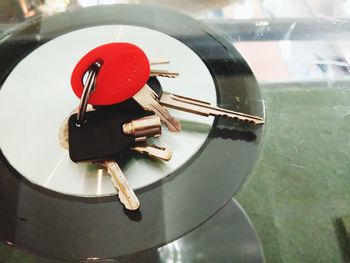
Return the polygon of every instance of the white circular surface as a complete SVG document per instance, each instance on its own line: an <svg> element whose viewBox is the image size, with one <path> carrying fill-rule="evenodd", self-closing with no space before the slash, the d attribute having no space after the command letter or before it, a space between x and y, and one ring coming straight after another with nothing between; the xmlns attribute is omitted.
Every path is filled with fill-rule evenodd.
<svg viewBox="0 0 350 263"><path fill-rule="evenodd" d="M116 193L108 174L98 166L85 164L76 164L70 160L68 152L60 147L58 137L59 128L62 122L74 108L78 105L79 101L72 91L70 85L71 72L81 57L94 48L105 43L116 42L129 42L135 44L144 50L150 60L168 58L172 64L155 66L151 68L172 70L181 74L178 79L169 79L159 78L165 90L170 92L204 100L215 104L216 100L215 86L208 70L199 57L189 48L177 40L165 34L152 30L140 27L120 25L111 25L87 28L69 33L54 39L35 50L19 63L9 76L1 88L0 97L0 146L3 153L12 166L31 182L52 190L66 194L89 197L108 195ZM171 133L163 125L163 135L154 141L157 145L171 147L174 152L172 159L168 162L161 162L137 156L125 165L121 167L131 186L135 189L148 185L166 176L186 162L198 150L205 140L212 124L213 119L173 110L169 111L182 122L183 129L182 133Z"/></svg>

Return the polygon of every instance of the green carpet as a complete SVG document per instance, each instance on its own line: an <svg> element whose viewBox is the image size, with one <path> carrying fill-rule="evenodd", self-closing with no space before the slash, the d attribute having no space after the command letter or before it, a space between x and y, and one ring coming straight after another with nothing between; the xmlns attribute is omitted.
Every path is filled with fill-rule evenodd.
<svg viewBox="0 0 350 263"><path fill-rule="evenodd" d="M346 235L337 225L337 220L350 214L350 89L345 88L347 83L335 84L331 87L325 84L309 84L304 86L292 85L269 85L264 87L264 94L267 110L267 121L265 133L263 137L260 157L248 179L235 197L246 210L256 228L262 244L267 263L324 262L330 263L349 262L348 253L350 249L345 241Z"/></svg>

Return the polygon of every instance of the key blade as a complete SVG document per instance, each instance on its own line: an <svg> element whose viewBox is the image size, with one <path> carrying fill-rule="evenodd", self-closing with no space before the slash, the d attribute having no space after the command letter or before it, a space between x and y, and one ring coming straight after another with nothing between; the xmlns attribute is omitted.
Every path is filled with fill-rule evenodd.
<svg viewBox="0 0 350 263"><path fill-rule="evenodd" d="M220 116L240 121L249 122L256 125L264 124L264 119L260 117L246 114L244 113L232 111L217 107L212 106L210 103L174 94L172 94L164 91L159 101L160 104L167 107L204 116Z"/></svg>
<svg viewBox="0 0 350 263"><path fill-rule="evenodd" d="M66 150L69 150L69 146L68 131L68 116L62 123L59 129L59 143L62 148Z"/></svg>
<svg viewBox="0 0 350 263"><path fill-rule="evenodd" d="M182 128L180 122L167 111L169 110L166 109L156 101L150 105L150 109L157 114L160 118L166 125L170 131L175 132L180 132Z"/></svg>
<svg viewBox="0 0 350 263"><path fill-rule="evenodd" d="M167 109L162 106L158 101L158 97L156 93L147 85L145 85L138 93L133 96L133 98L143 109L148 111L152 111L159 116L161 120L165 123L169 130L173 132L177 132L181 131L181 126L180 122L169 113Z"/></svg>
<svg viewBox="0 0 350 263"><path fill-rule="evenodd" d="M173 152L170 148L163 147L159 147L159 146L153 144L153 145L142 144L131 148L131 150L135 151L142 154L146 154L149 156L151 156L165 161L169 161L171 159Z"/></svg>
<svg viewBox="0 0 350 263"><path fill-rule="evenodd" d="M156 60L152 60L150 61L150 65L158 65L169 64L170 62L169 60L165 59L158 59Z"/></svg>
<svg viewBox="0 0 350 263"><path fill-rule="evenodd" d="M124 205L126 209L131 210L137 210L140 206L140 202L137 197L133 190L130 187L123 173L118 164L114 161L107 161L102 163L103 166L106 167L107 171L111 176L111 180L116 188L118 189L118 195L120 200Z"/></svg>
<svg viewBox="0 0 350 263"><path fill-rule="evenodd" d="M175 78L179 77L180 74L176 72L170 72L166 70L158 70L152 69L150 72L150 76L153 77L162 77L171 78Z"/></svg>

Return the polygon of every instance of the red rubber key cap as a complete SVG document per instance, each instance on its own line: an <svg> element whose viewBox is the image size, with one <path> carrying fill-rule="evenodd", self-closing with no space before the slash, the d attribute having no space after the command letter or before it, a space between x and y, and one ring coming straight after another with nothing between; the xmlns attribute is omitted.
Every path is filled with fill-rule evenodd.
<svg viewBox="0 0 350 263"><path fill-rule="evenodd" d="M134 96L146 83L150 75L150 63L145 53L138 47L129 43L111 43L97 47L84 56L78 63L73 71L71 78L71 83L74 93L80 98L84 89L83 78L90 66L97 61L101 61L103 64L98 74L94 91L91 95L88 103L94 105L110 105L122 102Z"/></svg>

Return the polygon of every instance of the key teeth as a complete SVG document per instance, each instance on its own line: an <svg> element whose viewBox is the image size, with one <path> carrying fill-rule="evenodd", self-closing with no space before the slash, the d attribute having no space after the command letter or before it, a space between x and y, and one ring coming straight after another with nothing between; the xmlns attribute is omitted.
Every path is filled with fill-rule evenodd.
<svg viewBox="0 0 350 263"><path fill-rule="evenodd" d="M160 77L171 78L173 79L177 77L178 76L170 75L160 75Z"/></svg>
<svg viewBox="0 0 350 263"><path fill-rule="evenodd" d="M136 210L140 207L140 202L133 190L129 185L125 177L120 168L116 162L105 161L105 162L100 163L105 167L106 167L107 171L111 176L111 180L114 185L118 191L118 196L121 202L125 207L126 209L131 210ZM120 182L117 181L120 180Z"/></svg>
<svg viewBox="0 0 350 263"><path fill-rule="evenodd" d="M157 77L160 77L174 79L178 77L179 76L169 75L157 75Z"/></svg>
<svg viewBox="0 0 350 263"><path fill-rule="evenodd" d="M249 123L253 125L260 125L264 124L264 120L256 120L244 118L241 118L237 116L232 116L224 114L223 114L220 116L231 119L244 123Z"/></svg>

